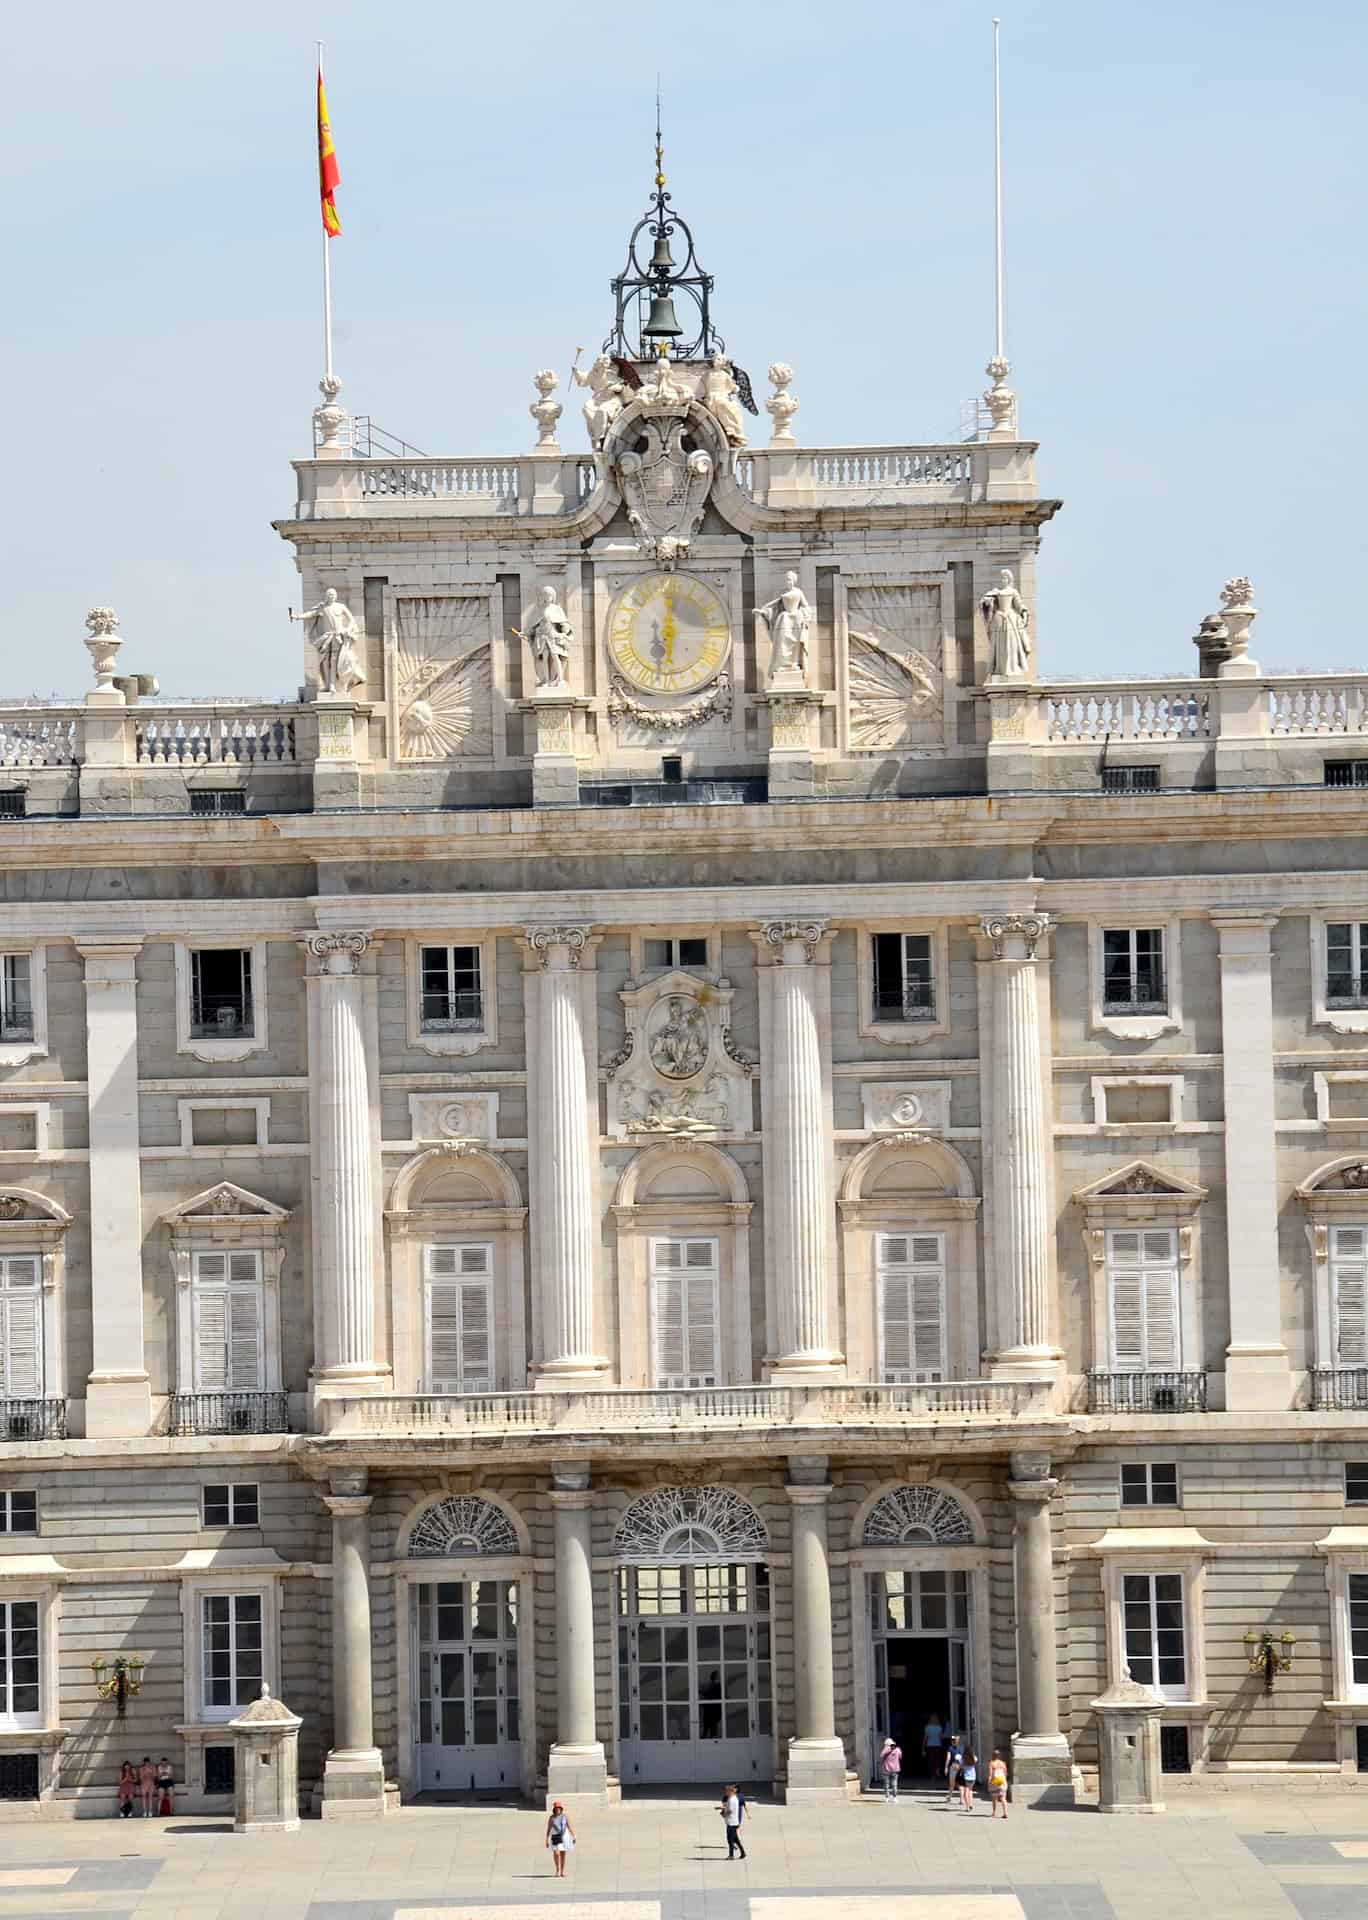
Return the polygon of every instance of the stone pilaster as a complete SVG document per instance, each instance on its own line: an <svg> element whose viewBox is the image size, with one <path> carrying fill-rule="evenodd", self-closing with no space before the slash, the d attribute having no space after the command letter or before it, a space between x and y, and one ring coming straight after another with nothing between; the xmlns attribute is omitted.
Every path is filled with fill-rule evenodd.
<svg viewBox="0 0 1368 1920"><path fill-rule="evenodd" d="M542 1320L537 1386L548 1390L601 1381L608 1362L595 1352L594 1321L598 1218L596 1164L591 1148L591 1121L580 965L590 934L584 925L528 928L530 1174L535 1271L539 1278Z"/></svg>
<svg viewBox="0 0 1368 1920"><path fill-rule="evenodd" d="M1292 1381L1281 1316L1271 974L1271 931L1277 915L1251 911L1223 913L1215 917L1220 943L1220 959L1230 1339L1226 1357L1226 1407L1231 1410L1286 1410L1292 1403ZM1185 1365L1201 1366L1202 1354L1183 1355Z"/></svg>
<svg viewBox="0 0 1368 1920"><path fill-rule="evenodd" d="M795 1734L787 1748L787 1801L844 1800L847 1796L845 1753L835 1728L834 1666L827 1508L831 1493L825 1456L792 1456L786 1492L791 1503Z"/></svg>
<svg viewBox="0 0 1368 1920"><path fill-rule="evenodd" d="M1018 1729L1012 1737L1012 1774L1014 1785L1026 1798L1072 1800L1072 1759L1067 1739L1060 1730L1058 1692L1056 1622L1050 1504L1059 1484L1050 1474L1048 1455L1018 1451L1010 1456L1011 1474L1007 1487L1015 1503L1013 1543L1017 1632Z"/></svg>
<svg viewBox="0 0 1368 1920"><path fill-rule="evenodd" d="M314 1003L314 1203L313 1226L314 1280L321 1362L315 1373L315 1394L324 1398L374 1391L384 1385L385 1373L376 1356L375 1235L372 1122L366 1026L366 985L361 966L371 940L367 933L316 933L307 940Z"/></svg>
<svg viewBox="0 0 1368 1920"><path fill-rule="evenodd" d="M1058 1375L1062 1356L1052 1337L1049 1183L1050 1165L1036 972L1036 948L1048 928L1047 915L1034 913L984 915L981 932L991 944L992 1008L992 1223L994 1284L996 1288L997 1351L989 1364L992 1378L1038 1379Z"/></svg>
<svg viewBox="0 0 1368 1920"><path fill-rule="evenodd" d="M605 1748L597 1736L592 1569L592 1496L588 1468L553 1463L551 1501L554 1510L557 1683L557 1738L550 1750L547 1775L547 1805L557 1798L570 1807L603 1804L609 1796Z"/></svg>
<svg viewBox="0 0 1368 1920"><path fill-rule="evenodd" d="M334 1710L333 1745L325 1759L321 1811L324 1819L378 1819L385 1811L383 1760L373 1736L372 1639L369 1582L369 1513L373 1498L367 1490L367 1470L350 1469L332 1477L324 1502L332 1516L332 1659Z"/></svg>
<svg viewBox="0 0 1368 1920"><path fill-rule="evenodd" d="M778 1354L769 1373L773 1383L813 1384L843 1378L844 1358L832 1339L828 1099L824 1041L818 1006L817 953L827 931L821 920L767 922L761 933L773 955L770 1041L762 1059L762 1096L768 1176L766 1183L766 1231L773 1253Z"/></svg>
<svg viewBox="0 0 1368 1920"><path fill-rule="evenodd" d="M77 940L85 969L86 1002L93 1366L86 1387L86 1433L89 1438L145 1436L151 1425L150 1385L144 1350L142 1244L135 964L141 937Z"/></svg>

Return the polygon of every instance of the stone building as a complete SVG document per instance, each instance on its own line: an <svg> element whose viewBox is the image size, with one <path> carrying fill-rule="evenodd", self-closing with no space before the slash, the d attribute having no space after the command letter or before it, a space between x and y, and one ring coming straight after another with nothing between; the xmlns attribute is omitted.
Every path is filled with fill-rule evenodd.
<svg viewBox="0 0 1368 1920"><path fill-rule="evenodd" d="M955 445L805 448L787 366L770 367L769 437L756 431L686 227L661 196L635 232L604 353L585 376L590 447L564 452L553 375L537 375L532 451L482 459L378 453L329 387L281 534L302 574L308 680L297 702L167 704L121 664L114 614L89 616L96 686L81 703L0 711L0 1359L0 1784L51 1815L109 1811L121 1758L169 1752L194 1807L230 1805L228 1722L266 1683L304 1716L300 1776L328 1816L375 1814L396 1794L488 1788L595 1798L644 1782L777 1781L791 1798L847 1793L892 1727L914 1761L931 1711L1012 1752L1021 1785L1062 1785L1097 1756L1095 1699L1129 1672L1161 1695L1166 1795L1240 1777L1346 1779L1368 1762L1368 815L1368 675L1264 676L1250 657L1250 583L1235 579L1200 628L1192 678L1043 680L1032 617L1037 543L1053 514L998 360L976 437Z"/></svg>

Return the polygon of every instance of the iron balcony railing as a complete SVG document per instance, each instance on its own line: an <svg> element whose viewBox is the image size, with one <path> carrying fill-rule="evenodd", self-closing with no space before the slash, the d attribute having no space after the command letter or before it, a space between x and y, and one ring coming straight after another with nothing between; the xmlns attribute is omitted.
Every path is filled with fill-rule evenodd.
<svg viewBox="0 0 1368 1920"><path fill-rule="evenodd" d="M1129 1372L1093 1370L1089 1373L1089 1411L1096 1414L1125 1413L1186 1413L1207 1411L1207 1386L1205 1372L1198 1370L1135 1371Z"/></svg>
<svg viewBox="0 0 1368 1920"><path fill-rule="evenodd" d="M66 1399L61 1397L0 1400L0 1442L36 1441L66 1438Z"/></svg>
<svg viewBox="0 0 1368 1920"><path fill-rule="evenodd" d="M1368 1367L1317 1367L1312 1370L1312 1405L1315 1410L1368 1410Z"/></svg>
<svg viewBox="0 0 1368 1920"><path fill-rule="evenodd" d="M177 1392L170 1397L170 1430L173 1436L288 1433L288 1395L280 1391Z"/></svg>

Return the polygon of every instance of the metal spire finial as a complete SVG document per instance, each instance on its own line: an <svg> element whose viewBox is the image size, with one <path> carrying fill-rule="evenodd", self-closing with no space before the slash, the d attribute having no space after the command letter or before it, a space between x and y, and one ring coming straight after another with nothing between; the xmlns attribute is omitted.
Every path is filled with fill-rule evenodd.
<svg viewBox="0 0 1368 1920"><path fill-rule="evenodd" d="M661 99L659 79L657 74L656 89L656 126L655 159L656 164L655 183L657 190L663 189L666 183L663 167L663 154L661 116Z"/></svg>

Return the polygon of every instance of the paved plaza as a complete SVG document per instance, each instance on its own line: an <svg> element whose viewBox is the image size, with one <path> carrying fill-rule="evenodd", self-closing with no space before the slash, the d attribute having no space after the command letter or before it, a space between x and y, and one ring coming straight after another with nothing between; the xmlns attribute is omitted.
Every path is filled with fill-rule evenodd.
<svg viewBox="0 0 1368 1920"><path fill-rule="evenodd" d="M552 1912L564 1920L820 1920L836 1908L841 1920L1197 1920L1237 1914L1241 1920L1335 1920L1368 1912L1368 1800L1336 1791L1333 1795L1206 1796L1190 1810L1154 1819L1107 1818L1091 1810L1015 1812L1007 1825L910 1796L894 1808L870 1798L848 1808L757 1806L748 1829L749 1860L728 1864L720 1819L707 1802L639 1798L583 1817L565 1884L556 1884L542 1842L544 1815L511 1806L409 1807L380 1824L308 1823L295 1835L244 1837L222 1823L188 1817L156 1822L7 1825L0 1855L0 1916L61 1920L80 1914L191 1920L250 1915L268 1920L539 1920Z"/></svg>

